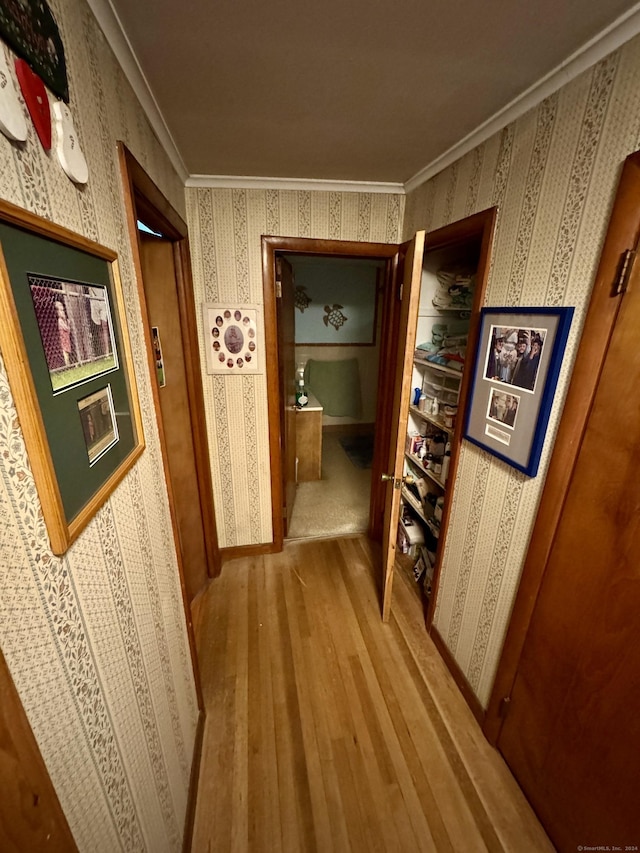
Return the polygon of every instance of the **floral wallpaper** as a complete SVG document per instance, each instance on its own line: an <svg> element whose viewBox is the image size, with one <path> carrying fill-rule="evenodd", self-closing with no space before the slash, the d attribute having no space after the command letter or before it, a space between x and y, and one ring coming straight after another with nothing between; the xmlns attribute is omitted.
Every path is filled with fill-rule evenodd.
<svg viewBox="0 0 640 853"><path fill-rule="evenodd" d="M540 105L408 195L403 230L406 239L418 228L432 229L497 204L498 217L486 303L495 306L575 306L576 311L557 390L538 476L531 480L468 442L462 445L434 623L483 706L488 702L544 481L577 346L623 161L640 144L640 40L636 38L545 100Z"/></svg>
<svg viewBox="0 0 640 853"><path fill-rule="evenodd" d="M0 357L0 644L79 851L177 851L181 849L198 709L142 331L140 310L125 219L116 147L117 139L125 142L179 212L184 215L184 189L142 113L136 99L84 0L60 0L51 4L65 45L73 120L90 169L88 185L79 188L68 179L54 155L43 150L29 121L28 141L16 145L0 134L0 197L117 250L118 254L147 447L141 458L68 552L61 558L52 554L5 368ZM0 41L11 69L14 57Z"/></svg>
<svg viewBox="0 0 640 853"><path fill-rule="evenodd" d="M186 194L196 302L237 302L262 305L261 235L265 235L395 243L399 240L404 199L401 195L340 192L187 188ZM222 547L272 542L270 469L266 375L220 377L203 374L204 396L212 459L212 474L219 541Z"/></svg>

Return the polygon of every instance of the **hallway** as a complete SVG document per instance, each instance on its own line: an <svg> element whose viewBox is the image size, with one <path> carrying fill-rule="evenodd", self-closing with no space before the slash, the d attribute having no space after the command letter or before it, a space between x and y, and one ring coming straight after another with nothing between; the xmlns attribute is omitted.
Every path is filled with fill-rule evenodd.
<svg viewBox="0 0 640 853"><path fill-rule="evenodd" d="M360 537L287 543L281 554L230 561L210 586L202 606L197 633L204 699L207 713L192 850L196 853L219 851L466 851L550 851L554 850L497 752L487 742L423 628L421 606L409 579L397 573L393 611L389 625L381 624L369 541Z"/></svg>

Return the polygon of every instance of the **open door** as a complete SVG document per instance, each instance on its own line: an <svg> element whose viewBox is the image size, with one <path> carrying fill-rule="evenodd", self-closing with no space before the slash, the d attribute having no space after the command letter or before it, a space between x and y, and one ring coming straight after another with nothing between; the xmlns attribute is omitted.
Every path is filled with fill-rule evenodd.
<svg viewBox="0 0 640 853"><path fill-rule="evenodd" d="M281 408L281 433L283 442L282 465L283 493L284 500L283 515L284 536L288 536L296 489L296 457L295 358L295 312L293 270L289 262L283 256L276 256L277 319L279 360L279 381Z"/></svg>
<svg viewBox="0 0 640 853"><path fill-rule="evenodd" d="M415 347L416 323L419 301L425 238L425 231L418 231L412 241L400 247L405 257L402 285L397 354L395 361L396 371L390 421L389 461L387 471L381 478L387 481L386 490L382 550L382 617L385 622L389 620L396 550L396 537L399 515L405 444L411 388L412 361Z"/></svg>

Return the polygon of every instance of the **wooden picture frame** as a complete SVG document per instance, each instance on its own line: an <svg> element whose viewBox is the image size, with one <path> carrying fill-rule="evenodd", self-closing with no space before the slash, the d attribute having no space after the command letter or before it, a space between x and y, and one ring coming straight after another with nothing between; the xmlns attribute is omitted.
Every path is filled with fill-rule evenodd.
<svg viewBox="0 0 640 853"><path fill-rule="evenodd" d="M0 344L53 552L62 556L143 452L144 440L116 252L4 201L0 201ZM67 370L68 376L62 382L54 382L53 373Z"/></svg>
<svg viewBox="0 0 640 853"><path fill-rule="evenodd" d="M529 476L536 476L560 368L573 314L574 308L502 308L482 308L472 388L465 420L464 437Z"/></svg>

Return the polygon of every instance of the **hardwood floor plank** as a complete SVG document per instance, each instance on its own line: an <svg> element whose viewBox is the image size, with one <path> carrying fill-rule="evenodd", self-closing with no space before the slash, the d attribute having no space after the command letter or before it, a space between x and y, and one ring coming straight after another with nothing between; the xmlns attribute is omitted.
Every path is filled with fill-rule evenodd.
<svg viewBox="0 0 640 853"><path fill-rule="evenodd" d="M254 637L258 650L251 649L249 654L254 654L258 660L259 680L254 697L258 704L260 723L260 741L256 744L252 742L250 747L260 751L262 773L255 772L251 779L249 809L259 798L263 815L262 834L256 837L263 839L256 842L255 850L268 850L276 853L283 850L281 828L275 719L271 645L273 641L271 635L274 629L272 609L267 592L264 561L262 559L256 581L258 627Z"/></svg>
<svg viewBox="0 0 640 853"><path fill-rule="evenodd" d="M331 837L330 822L324 784L321 758L314 715L314 704L312 700L313 660L308 660L305 654L305 644L310 637L310 632L305 603L301 588L304 583L290 556L288 570L283 576L284 594L287 607L289 632L291 643L291 652L297 690L300 726L306 761L306 770L313 821L314 833L318 848L322 850L330 849Z"/></svg>
<svg viewBox="0 0 640 853"><path fill-rule="evenodd" d="M197 645L207 715L192 847L193 853L213 851L353 853L423 851L551 853L552 847L498 754L489 746L426 632L416 590L399 574L390 624L381 624L375 549L363 536L343 539L287 543L282 553L230 561L206 591L200 604Z"/></svg>
<svg viewBox="0 0 640 853"><path fill-rule="evenodd" d="M308 765L304 742L298 697L294 659L289 622L289 615L284 590L284 581L281 573L276 579L277 598L276 603L280 641L280 651L283 677L285 718L291 740L290 765L292 773L295 793L294 804L302 837L305 841L305 849L311 851L316 849ZM283 832L284 847L288 849Z"/></svg>
<svg viewBox="0 0 640 853"><path fill-rule="evenodd" d="M246 853L248 837L249 814L248 803L248 674L249 666L248 643L248 577L251 570L252 559L238 569L239 583L236 594L230 603L233 609L229 627L228 636L231 647L228 663L228 676L235 674L235 724L233 740L234 745L231 784L232 829L230 850L234 853Z"/></svg>
<svg viewBox="0 0 640 853"><path fill-rule="evenodd" d="M283 629L277 605L279 585L279 565L276 561L271 572L266 573L266 588L270 609L269 638L269 649L271 660L275 740L276 746L277 788L279 802L281 846L284 851L304 849L300 833L294 776L295 764L294 745L287 710L287 680L292 674L285 674L283 662L281 633Z"/></svg>

